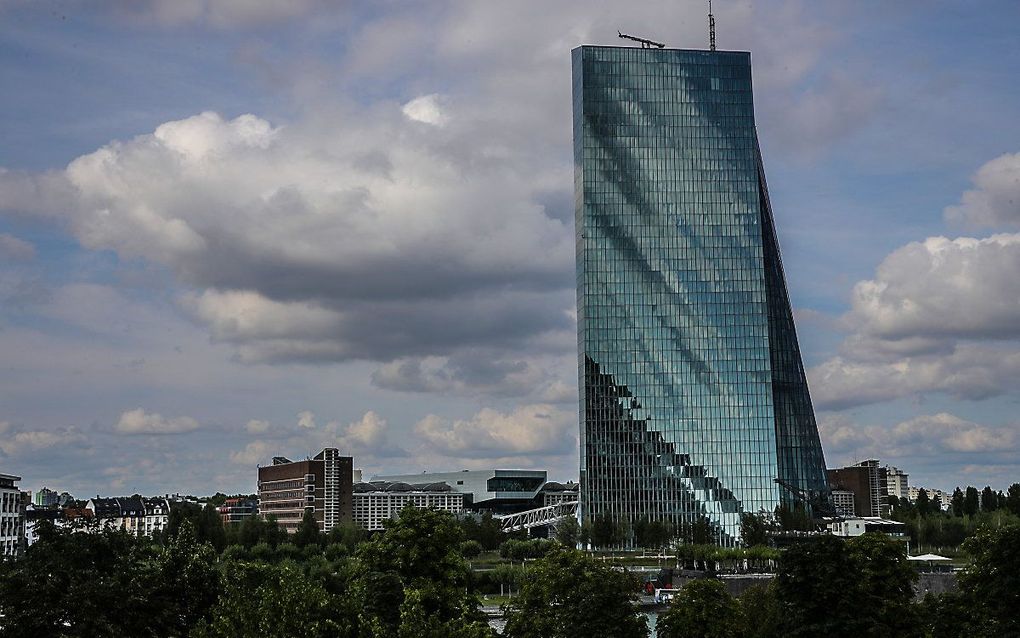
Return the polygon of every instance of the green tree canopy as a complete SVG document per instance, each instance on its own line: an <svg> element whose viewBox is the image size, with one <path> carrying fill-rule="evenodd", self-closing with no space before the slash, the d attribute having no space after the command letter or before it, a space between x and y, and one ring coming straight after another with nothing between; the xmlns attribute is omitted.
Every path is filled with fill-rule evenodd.
<svg viewBox="0 0 1020 638"><path fill-rule="evenodd" d="M716 579L705 578L694 580L684 585L680 593L665 612L659 616L656 625L656 638L733 638L738 635L742 625L740 607L735 599L727 592L724 584Z"/></svg>
<svg viewBox="0 0 1020 638"><path fill-rule="evenodd" d="M915 504L918 515L923 516L921 517L929 515L930 501L927 491L923 488L918 491L918 495L916 499Z"/></svg>
<svg viewBox="0 0 1020 638"><path fill-rule="evenodd" d="M580 541L580 525L575 517L570 516L556 523L555 534L556 540L567 547L575 548Z"/></svg>
<svg viewBox="0 0 1020 638"><path fill-rule="evenodd" d="M306 509L302 518L294 535L293 542L297 547L317 546L321 545L323 541L323 535L320 529L318 520L316 519L312 510Z"/></svg>
<svg viewBox="0 0 1020 638"><path fill-rule="evenodd" d="M1020 636L1020 543L1020 525L1010 525L999 528L984 527L964 542L963 549L969 554L971 559L958 578L958 587L966 608L971 609L973 636L980 638L998 636Z"/></svg>
<svg viewBox="0 0 1020 638"><path fill-rule="evenodd" d="M1020 517L1020 483L1014 483L1009 486L1006 494L1005 507L1013 514Z"/></svg>
<svg viewBox="0 0 1020 638"><path fill-rule="evenodd" d="M879 534L867 534L847 541L831 536L822 536L799 543L786 550L780 559L776 583L776 596L780 602L781 630L790 637L879 635L900 636L913 636L919 627L913 612L912 600L913 596L912 583L917 576L905 561L905 549L901 543Z"/></svg>
<svg viewBox="0 0 1020 638"><path fill-rule="evenodd" d="M224 579L224 589L214 609L212 622L195 630L193 638L291 638L297 636L304 638L354 638L359 635L357 612L347 597L332 595L319 583L307 577L298 566L290 564L278 565L239 562L227 564Z"/></svg>
<svg viewBox="0 0 1020 638"><path fill-rule="evenodd" d="M170 541L162 547L117 530L95 528L86 532L55 528L47 523L39 527L40 538L19 560L0 563L0 636L95 637L136 635L141 636L186 636L191 625L206 617L216 597L218 582L212 547L196 543L190 522L184 522Z"/></svg>
<svg viewBox="0 0 1020 638"><path fill-rule="evenodd" d="M955 489L951 498L951 509L954 516L961 517L964 515L965 505L965 499L963 491L958 487Z"/></svg>
<svg viewBox="0 0 1020 638"><path fill-rule="evenodd" d="M767 545L771 534L775 533L775 524L772 519L763 513L757 514L749 512L745 512L741 514L741 538L744 545L750 547Z"/></svg>
<svg viewBox="0 0 1020 638"><path fill-rule="evenodd" d="M998 495L990 486L986 486L981 492L980 503L981 511L990 512L997 510L999 508Z"/></svg>
<svg viewBox="0 0 1020 638"><path fill-rule="evenodd" d="M461 526L451 514L435 510L406 507L397 518L385 521L385 531L360 545L357 555L365 572L378 575L394 575L402 585L405 602L412 595L415 608L423 611L424 616L443 625L457 619L468 625L488 626L478 609L479 599L470 589L473 582L470 566L461 554L460 549L464 536ZM401 611L401 627L406 627L407 620Z"/></svg>
<svg viewBox="0 0 1020 638"><path fill-rule="evenodd" d="M969 516L973 516L977 514L980 508L979 494L976 488L969 486L965 490L963 510L965 515Z"/></svg>
<svg viewBox="0 0 1020 638"><path fill-rule="evenodd" d="M635 607L638 587L634 578L576 550L561 548L530 565L519 595L505 606L506 624L504 635L510 638L576 638L580 636L597 636L601 638L646 638L648 633L646 622Z"/></svg>

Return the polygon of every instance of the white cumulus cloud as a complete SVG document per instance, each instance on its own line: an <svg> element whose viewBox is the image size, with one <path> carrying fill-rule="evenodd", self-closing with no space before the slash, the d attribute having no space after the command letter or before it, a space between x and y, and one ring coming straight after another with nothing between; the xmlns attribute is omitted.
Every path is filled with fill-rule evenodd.
<svg viewBox="0 0 1020 638"><path fill-rule="evenodd" d="M157 413L147 413L141 407L122 413L114 429L117 433L132 435L157 435L180 434L194 431L202 427L195 419L185 416L173 418L166 418Z"/></svg>
<svg viewBox="0 0 1020 638"><path fill-rule="evenodd" d="M984 238L957 238L933 237L895 249L877 268L874 278L856 283L851 298L851 309L841 321L850 331L838 354L809 370L812 393L819 407L836 409L932 392L945 393L958 398L981 399L1015 391L1020 383L1020 268L1020 234L999 234Z"/></svg>
<svg viewBox="0 0 1020 638"><path fill-rule="evenodd" d="M990 227L1013 226L1020 225L1020 153L1002 155L981 166L972 178L974 188L964 192L959 204L947 207L944 215L948 221L960 222L975 226Z"/></svg>
<svg viewBox="0 0 1020 638"><path fill-rule="evenodd" d="M574 413L544 404L520 406L511 413L504 413L486 407L469 419L452 421L431 414L415 424L415 432L426 444L440 453L452 456L471 458L493 458L526 455L551 455L564 453L576 444L576 422Z"/></svg>
<svg viewBox="0 0 1020 638"><path fill-rule="evenodd" d="M406 117L414 121L437 126L443 126L449 121L449 117L443 105L444 100L439 94L432 94L418 97L410 101L403 105L402 111Z"/></svg>

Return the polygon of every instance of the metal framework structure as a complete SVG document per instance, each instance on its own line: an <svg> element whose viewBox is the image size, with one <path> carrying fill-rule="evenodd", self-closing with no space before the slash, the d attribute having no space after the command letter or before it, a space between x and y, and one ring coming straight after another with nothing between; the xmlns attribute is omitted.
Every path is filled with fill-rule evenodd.
<svg viewBox="0 0 1020 638"><path fill-rule="evenodd" d="M493 517L501 522L503 531L507 532L528 529L556 524L563 519L577 516L578 501L566 501L555 504L508 515L500 515Z"/></svg>

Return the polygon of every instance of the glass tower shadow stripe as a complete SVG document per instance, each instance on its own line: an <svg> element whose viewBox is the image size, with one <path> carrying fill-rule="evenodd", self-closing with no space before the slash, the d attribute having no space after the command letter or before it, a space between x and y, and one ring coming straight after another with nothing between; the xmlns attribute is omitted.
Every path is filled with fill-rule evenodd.
<svg viewBox="0 0 1020 638"><path fill-rule="evenodd" d="M575 200L580 407L582 516L606 515L631 524L642 518L687 526L705 518L720 544L738 543L741 512L772 511L786 496L773 481L777 477L804 489L824 489L825 470L781 266L755 133L749 53L583 46L572 51L574 116Z"/></svg>

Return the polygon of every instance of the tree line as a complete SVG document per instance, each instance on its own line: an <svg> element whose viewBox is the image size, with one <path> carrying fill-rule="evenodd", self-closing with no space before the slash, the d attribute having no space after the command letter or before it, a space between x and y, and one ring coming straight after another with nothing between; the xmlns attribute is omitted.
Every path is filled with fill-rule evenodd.
<svg viewBox="0 0 1020 638"><path fill-rule="evenodd" d="M1020 483L1013 483L1006 492L992 490L988 485L982 491L972 486L955 489L948 504L941 503L937 495L932 497L922 488L914 501L889 496L890 517L905 524L912 543L915 547L932 549L952 553L967 539L975 534L981 527L1020 524Z"/></svg>
<svg viewBox="0 0 1020 638"><path fill-rule="evenodd" d="M159 540L134 537L120 530L94 529L88 533L42 525L39 540L21 557L0 563L0 636L149 636L198 638L298 636L356 638L492 638L496 635L479 610L479 592L487 575L473 571L464 550L495 529L481 520L466 526L448 513L408 508L379 534L320 533L309 516L295 535L283 536L272 522L251 523L248 540L217 551L210 539L199 540L197 518L183 518ZM889 635L923 638L1020 636L1020 525L982 528L962 545L968 561L955 592L914 602L915 571L906 563L903 543L871 533L848 541L830 536L809 537L776 554L776 579L733 598L719 581L707 577L687 583L658 621L659 638ZM504 606L506 638L647 638L649 629L637 603L640 584L632 574L556 540L534 541L499 542L508 551L541 551L542 556L527 563L527 576L517 582L517 595ZM500 538L491 533L490 548Z"/></svg>

